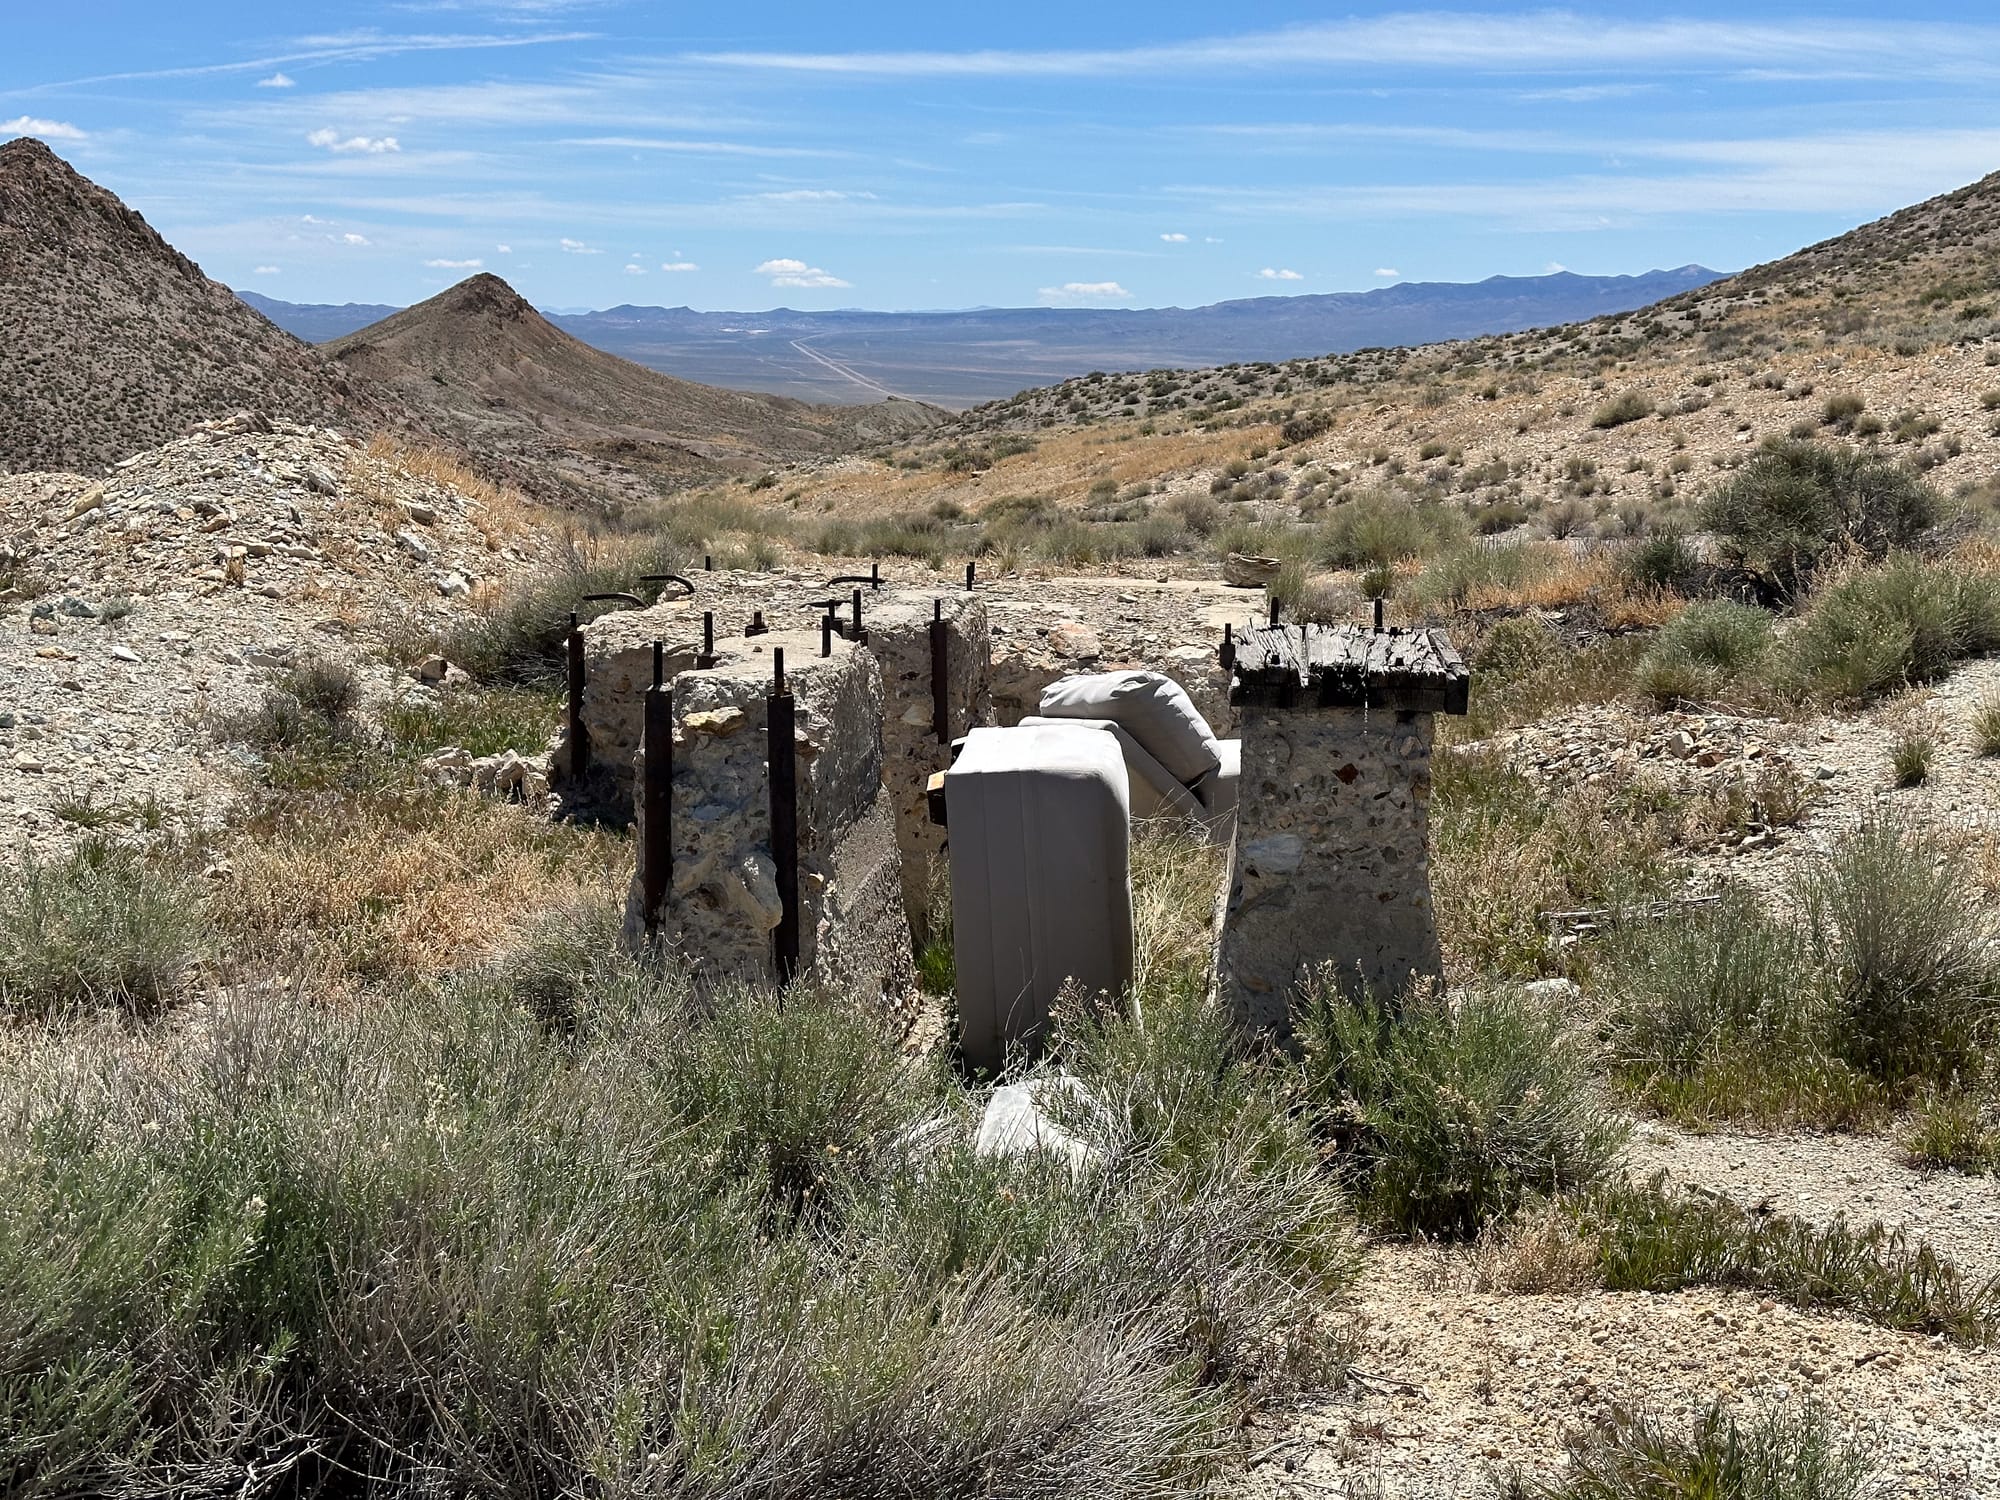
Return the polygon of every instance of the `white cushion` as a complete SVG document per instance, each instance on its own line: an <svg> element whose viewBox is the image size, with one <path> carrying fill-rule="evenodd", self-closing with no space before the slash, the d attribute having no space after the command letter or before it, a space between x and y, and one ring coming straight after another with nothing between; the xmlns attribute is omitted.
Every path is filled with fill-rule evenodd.
<svg viewBox="0 0 2000 1500"><path fill-rule="evenodd" d="M1179 684L1160 673L1134 671L1064 677L1042 691L1040 715L1049 718L1110 720L1122 726L1181 784L1190 785L1220 768L1221 759L1214 733Z"/></svg>
<svg viewBox="0 0 2000 1500"><path fill-rule="evenodd" d="M1124 758L1128 775L1131 816L1138 818L1198 816L1202 805L1197 800L1198 791L1182 786L1124 727L1109 719L1067 719L1031 716L1021 719L1021 726L1058 725L1093 728L1111 734L1117 741Z"/></svg>

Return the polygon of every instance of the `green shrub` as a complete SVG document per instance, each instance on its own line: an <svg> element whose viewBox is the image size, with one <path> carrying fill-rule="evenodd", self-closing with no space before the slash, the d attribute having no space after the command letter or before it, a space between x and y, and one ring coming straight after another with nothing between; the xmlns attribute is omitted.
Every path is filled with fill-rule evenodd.
<svg viewBox="0 0 2000 1500"><path fill-rule="evenodd" d="M1640 420L1653 414L1656 405L1651 397L1640 391L1630 390L1621 393L1597 409L1591 419L1592 428L1609 429Z"/></svg>
<svg viewBox="0 0 2000 1500"><path fill-rule="evenodd" d="M1886 1328L1944 1336L1964 1344L1982 1344L2000 1329L2000 1278L1967 1283L1953 1264L1939 1257L1927 1242L1912 1243L1878 1223L1859 1230L1840 1219L1824 1227L1783 1214L1753 1215L1727 1201L1668 1190L1662 1176L1645 1185L1619 1184L1582 1197L1572 1211L1581 1227L1597 1241L1602 1284L1611 1291L1673 1292L1696 1286L1736 1287L1766 1293L1800 1307L1830 1306L1848 1310Z"/></svg>
<svg viewBox="0 0 2000 1500"><path fill-rule="evenodd" d="M1784 691L1830 704L1858 701L1943 675L1955 662L2000 649L2000 578L1910 556L1899 556L1874 569L1854 572L1816 593L1777 656L1777 680Z"/></svg>
<svg viewBox="0 0 2000 1500"><path fill-rule="evenodd" d="M1474 656L1473 665L1478 671L1503 675L1517 675L1546 665L1556 658L1562 647L1561 641L1545 621L1534 615L1525 614L1500 620L1486 634Z"/></svg>
<svg viewBox="0 0 2000 1500"><path fill-rule="evenodd" d="M61 855L45 858L28 851L12 879L0 882L0 1016L45 1016L109 1006L137 1014L152 1013L177 998L209 948L210 936L199 892L194 882L171 864L149 863L138 850L94 836Z"/></svg>
<svg viewBox="0 0 2000 1500"><path fill-rule="evenodd" d="M1831 1045L1852 1064L1889 1083L1977 1076L1993 1031L1996 1001L1994 943L2000 932L1964 854L1944 847L1935 834L1894 813L1876 812L1801 876L1797 896L1815 958L1831 989Z"/></svg>
<svg viewBox="0 0 2000 1500"><path fill-rule="evenodd" d="M1396 1229L1433 1235L1471 1236L1536 1195L1590 1185L1603 1175L1622 1149L1626 1128L1595 1096L1591 1050L1561 1017L1512 988L1477 990L1454 1005L1433 995L1415 994L1399 1006L1384 1007L1343 994L1332 975L1323 972L1305 990L1294 1016L1302 1047L1302 1079L1310 1099L1344 1115L1350 1164L1362 1199L1374 1216Z"/></svg>
<svg viewBox="0 0 2000 1500"><path fill-rule="evenodd" d="M1636 685L1643 694L1662 704L1707 701L1718 697L1758 668L1772 641L1772 618L1761 609L1731 601L1696 602L1666 624L1655 637L1639 667Z"/></svg>
<svg viewBox="0 0 2000 1500"><path fill-rule="evenodd" d="M1823 424L1842 431L1851 430L1855 420L1867 409L1865 399L1857 392L1844 392L1828 397L1822 407Z"/></svg>
<svg viewBox="0 0 2000 1500"><path fill-rule="evenodd" d="M1878 1088L1829 1050L1829 1000L1805 936L1796 924L1773 915L1747 893L1731 890L1719 901L1656 921L1634 921L1613 929L1593 956L1592 989L1605 1008L1607 1041L1618 1077L1644 1104L1696 1126L1721 1118L1776 1124L1804 1121L1826 1128L1853 1128L1872 1122L1885 1108Z"/></svg>
<svg viewBox="0 0 2000 1500"><path fill-rule="evenodd" d="M1503 1486L1503 1500L1868 1500L1879 1493L1875 1478L1880 1463L1872 1447L1844 1434L1834 1417L1817 1405L1770 1408L1741 1420L1717 1403L1697 1415L1685 1436L1651 1415L1618 1407L1606 1429L1578 1433L1569 1440L1569 1468L1561 1478L1546 1484L1513 1474Z"/></svg>
<svg viewBox="0 0 2000 1500"><path fill-rule="evenodd" d="M2000 695L1989 695L1974 707L1971 717L1971 727L1975 749L1983 757L2000 756Z"/></svg>
<svg viewBox="0 0 2000 1500"><path fill-rule="evenodd" d="M1677 913L1668 921L1631 921L1612 930L1596 956L1593 987L1607 1006L1607 1028L1617 1066L1646 1075L1687 1075L1739 1051L1779 1052L1810 1044L1818 1019L1818 1004L1811 993L1806 943L1793 925L1773 917L1749 894L1732 890L1715 903Z"/></svg>
<svg viewBox="0 0 2000 1500"><path fill-rule="evenodd" d="M1935 742L1928 734L1921 731L1911 731L1900 735L1890 748L1891 773L1896 786L1905 789L1921 786L1928 779L1936 748Z"/></svg>
<svg viewBox="0 0 2000 1500"><path fill-rule="evenodd" d="M1657 588L1679 588L1688 583L1698 572L1700 565L1693 549L1680 531L1664 527L1631 544L1622 555L1621 561L1625 575L1640 585Z"/></svg>
<svg viewBox="0 0 2000 1500"><path fill-rule="evenodd" d="M1991 1104L1970 1090L1931 1088L1921 1093L1899 1135L1899 1143L1911 1165L1924 1170L1951 1170L1969 1174L2000 1172L2000 1123L1994 1119Z"/></svg>
<svg viewBox="0 0 2000 1500"><path fill-rule="evenodd" d="M1422 606L1439 609L1464 608L1477 591L1504 592L1516 590L1549 573L1557 564L1556 550L1547 543L1511 543L1470 547L1451 549L1427 565L1415 584L1415 600Z"/></svg>
<svg viewBox="0 0 2000 1500"><path fill-rule="evenodd" d="M1336 567L1381 566L1439 551L1461 539L1466 525L1461 514L1440 504L1417 502L1388 492L1369 492L1338 508L1319 533L1319 560Z"/></svg>
<svg viewBox="0 0 2000 1500"><path fill-rule="evenodd" d="M10 1338L0 1369L0 1473L10 1494L345 1492L358 1474L386 1492L1012 1495L1147 1500L1220 1482L1258 1383L1323 1378L1340 1337L1325 1309L1353 1271L1351 1235L1306 1131L1274 1087L1183 1017L1138 1038L1110 1017L1094 1077L1127 1079L1149 1118L1191 1122L1178 1147L1120 1114L1105 1138L1117 1169L1077 1172L1046 1158L979 1158L966 1141L978 1097L909 1062L849 1007L807 997L727 996L712 1007L597 950L587 924L537 937L533 956L459 984L344 1009L248 995L138 1051L56 1040L0 1059L0 1326ZM1160 1105L1204 1091L1199 1109Z"/></svg>
<svg viewBox="0 0 2000 1500"><path fill-rule="evenodd" d="M1732 601L1723 600L1694 603L1660 629L1654 645L1662 654L1676 655L1736 676L1755 668L1769 648L1773 636L1771 616L1764 610Z"/></svg>
<svg viewBox="0 0 2000 1500"><path fill-rule="evenodd" d="M1893 549L1909 546L1939 521L1943 504L1937 492L1903 468L1883 458L1854 449L1792 441L1765 448L1707 497L1701 509L1702 526L1717 533L1727 559L1754 572L1778 597L1794 597L1827 559L1845 550L1878 560Z"/></svg>
<svg viewBox="0 0 2000 1500"><path fill-rule="evenodd" d="M563 700L560 689L552 683L537 686L447 687L424 697L400 697L384 707L382 718L388 745L401 754L420 757L451 745L463 748L478 757L510 750L525 754L540 753L562 718Z"/></svg>

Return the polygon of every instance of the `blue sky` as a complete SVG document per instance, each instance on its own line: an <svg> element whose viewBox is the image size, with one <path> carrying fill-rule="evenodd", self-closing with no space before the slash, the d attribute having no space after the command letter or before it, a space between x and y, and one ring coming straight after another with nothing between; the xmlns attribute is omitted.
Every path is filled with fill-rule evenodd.
<svg viewBox="0 0 2000 1500"><path fill-rule="evenodd" d="M1605 274L1698 262L1735 270L2000 169L2000 15L1988 4L1722 3L1556 10L1473 3L1438 9L1007 0L999 4L651 4L590 0L362 0L337 6L209 1L31 6L14 0L0 49L0 137L32 132L126 199L216 278L290 300L410 302L481 268L502 274L542 306L686 303L701 308L1169 305L1567 268Z"/></svg>

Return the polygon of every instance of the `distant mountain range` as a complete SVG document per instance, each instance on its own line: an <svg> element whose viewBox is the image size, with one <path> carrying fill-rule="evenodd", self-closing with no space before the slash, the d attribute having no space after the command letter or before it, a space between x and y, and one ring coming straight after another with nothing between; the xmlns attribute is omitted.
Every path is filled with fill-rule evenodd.
<svg viewBox="0 0 2000 1500"><path fill-rule="evenodd" d="M712 312L627 305L592 313L551 316L549 321L597 348L682 379L821 402L871 402L895 395L960 409L1100 369L1191 368L1342 353L1370 347L1420 344L1565 324L1632 310L1722 279L1725 274L1693 265L1638 275L1595 277L1562 272L1536 277L1493 277L1477 283L1404 283L1364 292L1241 299L1190 309L985 308L953 312ZM397 309L368 304L300 305L243 292L242 299L284 329L312 342L330 342L381 320Z"/></svg>
<svg viewBox="0 0 2000 1500"><path fill-rule="evenodd" d="M211 279L109 191L89 181L37 139L0 142L0 474L44 469L89 472L182 435L195 423L245 409L438 447L539 498L592 510L712 478L891 443L936 426L945 414L912 401L819 405L678 380L605 352L552 325L497 277L481 274L411 309L339 309L339 321L369 325L316 347L273 323L263 310L288 306L252 298L254 307Z"/></svg>

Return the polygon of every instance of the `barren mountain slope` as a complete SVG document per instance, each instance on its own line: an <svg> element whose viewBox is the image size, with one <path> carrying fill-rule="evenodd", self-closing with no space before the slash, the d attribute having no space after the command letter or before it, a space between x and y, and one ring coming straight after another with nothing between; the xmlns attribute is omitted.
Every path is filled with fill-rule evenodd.
<svg viewBox="0 0 2000 1500"><path fill-rule="evenodd" d="M22 137L0 146L0 392L0 470L92 470L180 435L196 422L250 407L275 416L373 425L379 413L308 347L242 304L109 192L88 181L37 140Z"/></svg>
<svg viewBox="0 0 2000 1500"><path fill-rule="evenodd" d="M978 517L992 499L1033 494L1094 519L1161 519L1213 494L1228 522L1284 524L1327 519L1330 510L1373 491L1463 505L1489 534L1526 524L1559 534L1634 534L1656 524L1688 525L1690 503L1769 439L1799 436L1872 448L1908 463L1977 507L2000 501L2000 174L1764 266L1629 314L1514 335L1284 362L1088 376L965 413L889 465L854 458L799 477L821 509L848 517L927 512ZM1159 541L1199 570L1213 565L1198 546Z"/></svg>
<svg viewBox="0 0 2000 1500"><path fill-rule="evenodd" d="M707 473L747 470L780 460L836 453L863 443L891 440L928 427L943 414L912 402L837 408L719 389L666 377L590 347L555 327L500 278L483 273L376 324L325 346L331 359L358 383L387 391L434 415L435 423L532 493L575 500L611 500L645 495L653 482L671 483Z"/></svg>

